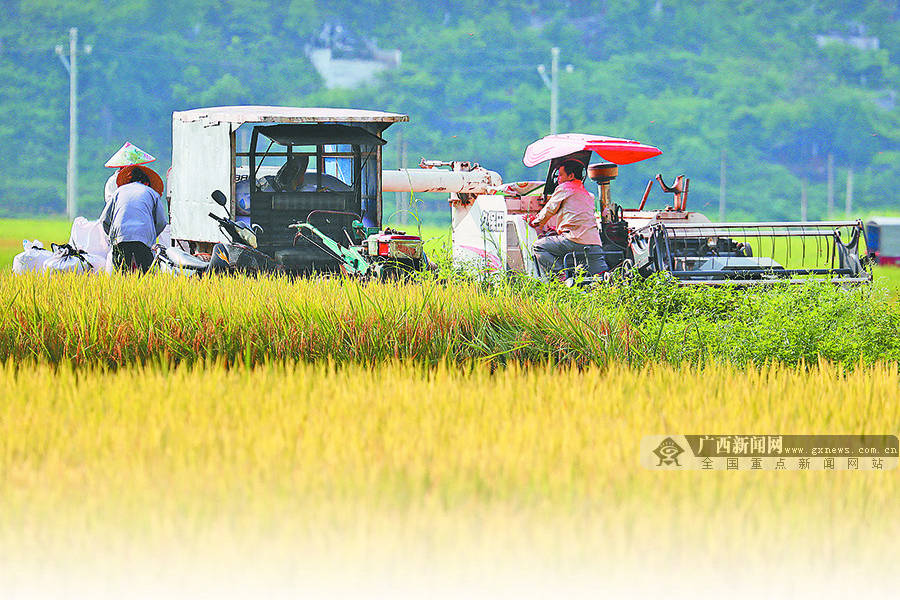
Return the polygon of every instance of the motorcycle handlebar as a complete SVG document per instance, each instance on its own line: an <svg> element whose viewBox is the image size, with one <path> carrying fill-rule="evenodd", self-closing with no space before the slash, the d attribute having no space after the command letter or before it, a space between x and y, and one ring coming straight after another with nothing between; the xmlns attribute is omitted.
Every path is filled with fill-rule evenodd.
<svg viewBox="0 0 900 600"><path fill-rule="evenodd" d="M241 241L241 237L233 221L227 218L220 217L211 212L207 215L219 224L219 228L231 239L232 243L236 243Z"/></svg>

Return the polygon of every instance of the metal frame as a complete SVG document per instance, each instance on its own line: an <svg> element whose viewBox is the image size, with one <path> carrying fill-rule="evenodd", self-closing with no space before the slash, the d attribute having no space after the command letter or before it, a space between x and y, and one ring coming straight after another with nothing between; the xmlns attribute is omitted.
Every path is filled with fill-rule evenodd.
<svg viewBox="0 0 900 600"><path fill-rule="evenodd" d="M640 267L652 266L652 270L668 273L684 284L698 284L715 285L725 283L744 285L784 282L797 283L809 281L816 276L831 276L826 280L836 283L865 283L871 281L872 275L866 269L865 261L860 259L858 247L860 239L865 239L862 220L794 222L702 223L656 222L631 233L632 246L640 240L646 241L645 261ZM770 265L751 266L754 256L737 254L738 240L749 239L772 240L772 257L767 257L777 264L775 239L780 238L799 238L804 240L800 268L793 268L789 265L774 268ZM823 251L825 264L807 268L806 239L814 239L816 243L815 255L821 256ZM705 263L716 259L724 260L726 268L712 269L692 269L678 268L678 263ZM691 250L675 248L676 244L697 241L697 255L686 254ZM721 239L736 249L720 256L717 250ZM789 242L785 247L785 263L792 260L792 248ZM847 243L841 240L841 230L847 230L851 236ZM710 249L708 254L698 254L705 241ZM745 262L727 269L729 260Z"/></svg>

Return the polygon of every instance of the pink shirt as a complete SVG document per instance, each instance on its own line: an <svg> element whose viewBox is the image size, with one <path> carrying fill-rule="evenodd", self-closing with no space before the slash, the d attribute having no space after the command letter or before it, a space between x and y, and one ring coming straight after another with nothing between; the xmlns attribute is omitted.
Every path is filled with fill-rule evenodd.
<svg viewBox="0 0 900 600"><path fill-rule="evenodd" d="M552 215L558 215L557 232L571 241L585 245L601 245L601 239L597 225L595 215L594 196L586 190L582 182L577 180L560 183L532 224L537 228L544 224Z"/></svg>

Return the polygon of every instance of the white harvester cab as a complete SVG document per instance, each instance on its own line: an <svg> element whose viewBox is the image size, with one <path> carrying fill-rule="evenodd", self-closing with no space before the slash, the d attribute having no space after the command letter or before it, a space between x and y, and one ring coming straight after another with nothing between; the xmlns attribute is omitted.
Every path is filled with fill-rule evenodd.
<svg viewBox="0 0 900 600"><path fill-rule="evenodd" d="M531 249L532 244L538 239L537 232L525 222L524 213L517 210L522 203L520 199L505 195L501 189L499 193L477 195L471 202L451 201L453 263L459 268L485 273L513 271L533 276L539 276Z"/></svg>
<svg viewBox="0 0 900 600"><path fill-rule="evenodd" d="M302 243L294 245L294 233L287 225L326 213L320 228L324 233L340 240L356 218L369 227L382 227L382 151L384 130L395 122L409 121L407 115L369 110L256 106L230 106L198 109L173 113L173 143L172 166L168 179L172 243L192 252L209 252L215 243L227 241L209 212L233 219L242 218L262 227L259 239L259 251L281 260L286 267L297 268L335 261L316 247ZM220 189L227 198L225 210L212 200L211 193ZM285 182L276 177L290 166L296 176Z"/></svg>

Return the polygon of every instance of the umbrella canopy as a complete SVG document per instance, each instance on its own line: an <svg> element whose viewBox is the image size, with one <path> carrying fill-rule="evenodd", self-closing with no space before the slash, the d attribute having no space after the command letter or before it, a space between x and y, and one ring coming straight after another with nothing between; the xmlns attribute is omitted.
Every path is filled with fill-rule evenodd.
<svg viewBox="0 0 900 600"><path fill-rule="evenodd" d="M549 135L534 142L526 148L523 158L523 162L528 168L545 161L581 151L593 151L605 160L618 165L629 164L657 156L663 153L657 148L632 140L604 136L571 133Z"/></svg>
<svg viewBox="0 0 900 600"><path fill-rule="evenodd" d="M103 166L110 168L118 168L136 165L146 164L156 160L153 156L134 145L127 141Z"/></svg>

